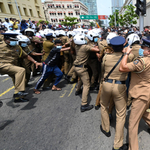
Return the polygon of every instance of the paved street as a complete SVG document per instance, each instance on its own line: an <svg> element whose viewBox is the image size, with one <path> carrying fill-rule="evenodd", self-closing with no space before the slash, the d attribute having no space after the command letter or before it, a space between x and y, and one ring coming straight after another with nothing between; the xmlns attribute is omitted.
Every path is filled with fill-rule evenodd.
<svg viewBox="0 0 150 150"><path fill-rule="evenodd" d="M81 96L75 96L75 84L72 85L67 83L66 81L62 80L59 86L62 87L62 91L57 92L49 90L50 91L42 91L41 95L36 95L33 93L33 89L39 77L33 78L32 77L31 82L34 85L26 90L30 93L27 97L30 101L29 103L25 103L15 104L12 100L12 96L14 91L13 86L11 79L7 76L0 76L0 98L4 104L0 109L0 150L112 150L115 128L115 121L111 124L111 128L110 128L112 136L109 138L105 137L100 131L100 120L101 118L99 109L98 112L94 109L88 112L80 113L80 106ZM150 150L150 136L147 132L147 127L143 119L140 124L139 133L139 142L140 150ZM91 101L91 104L95 104L97 93L92 92L89 97L89 101ZM124 143L126 143L129 112L127 112L127 118L124 131L125 133ZM112 115L115 117L115 110Z"/></svg>

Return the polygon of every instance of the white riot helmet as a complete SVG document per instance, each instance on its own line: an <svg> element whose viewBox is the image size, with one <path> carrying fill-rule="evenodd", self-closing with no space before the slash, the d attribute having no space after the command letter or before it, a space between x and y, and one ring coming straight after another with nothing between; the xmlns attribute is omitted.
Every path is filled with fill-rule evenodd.
<svg viewBox="0 0 150 150"><path fill-rule="evenodd" d="M44 35L52 34L52 35L55 39L56 36L53 30L49 29L45 29L44 31Z"/></svg>
<svg viewBox="0 0 150 150"><path fill-rule="evenodd" d="M54 33L58 38L59 35L59 30L55 30Z"/></svg>
<svg viewBox="0 0 150 150"><path fill-rule="evenodd" d="M45 38L45 35L43 30L40 30L39 33L42 38Z"/></svg>
<svg viewBox="0 0 150 150"><path fill-rule="evenodd" d="M89 40L92 41L93 41L95 37L99 37L98 33L92 31L92 30L90 31L89 31L87 35L86 35Z"/></svg>
<svg viewBox="0 0 150 150"><path fill-rule="evenodd" d="M59 32L60 37L61 36L66 36L66 35L65 31L61 30Z"/></svg>
<svg viewBox="0 0 150 150"><path fill-rule="evenodd" d="M27 32L32 32L34 34L35 33L33 29L29 28L25 30L25 34Z"/></svg>
<svg viewBox="0 0 150 150"><path fill-rule="evenodd" d="M108 45L109 43L110 45L110 40L115 37L118 36L116 33L112 32L110 32L107 37L106 40Z"/></svg>
<svg viewBox="0 0 150 150"><path fill-rule="evenodd" d="M73 36L73 31L68 31L67 34L68 38L70 36Z"/></svg>
<svg viewBox="0 0 150 150"><path fill-rule="evenodd" d="M131 34L126 38L128 42L128 44L131 46L134 42L138 41L136 42L140 42L140 38L137 34L133 33Z"/></svg>
<svg viewBox="0 0 150 150"><path fill-rule="evenodd" d="M18 35L18 37L17 35L18 41L21 46L21 47L25 47L30 43L30 39L27 37L23 35Z"/></svg>
<svg viewBox="0 0 150 150"><path fill-rule="evenodd" d="M82 34L77 34L73 39L75 44L79 45L83 45L86 44L85 36Z"/></svg>

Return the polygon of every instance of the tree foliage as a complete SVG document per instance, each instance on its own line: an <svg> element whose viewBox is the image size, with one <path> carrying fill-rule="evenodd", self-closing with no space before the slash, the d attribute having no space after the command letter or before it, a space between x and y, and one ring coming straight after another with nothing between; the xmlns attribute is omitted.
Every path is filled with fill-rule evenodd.
<svg viewBox="0 0 150 150"><path fill-rule="evenodd" d="M135 24L137 24L137 19L139 18L137 14L135 12L135 8L131 3L130 5L124 6L125 11L124 14L119 14L119 10L115 10L115 11L112 16L111 14L108 19L110 20L109 25L111 26L115 26L115 15L116 17L116 22L117 26L129 26Z"/></svg>
<svg viewBox="0 0 150 150"><path fill-rule="evenodd" d="M61 22L61 25L70 26L72 26L79 23L80 22L76 22L75 20L79 19L75 17L65 16L64 20L66 21Z"/></svg>
<svg viewBox="0 0 150 150"><path fill-rule="evenodd" d="M90 26L93 27L95 26L95 23L94 22L90 22Z"/></svg>

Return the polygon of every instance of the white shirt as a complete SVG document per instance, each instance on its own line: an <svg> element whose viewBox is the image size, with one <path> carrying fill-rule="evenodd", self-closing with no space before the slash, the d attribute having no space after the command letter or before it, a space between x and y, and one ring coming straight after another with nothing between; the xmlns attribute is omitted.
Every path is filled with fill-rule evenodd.
<svg viewBox="0 0 150 150"><path fill-rule="evenodd" d="M13 26L13 24L9 22L5 22L1 25L4 25L8 30L10 26Z"/></svg>

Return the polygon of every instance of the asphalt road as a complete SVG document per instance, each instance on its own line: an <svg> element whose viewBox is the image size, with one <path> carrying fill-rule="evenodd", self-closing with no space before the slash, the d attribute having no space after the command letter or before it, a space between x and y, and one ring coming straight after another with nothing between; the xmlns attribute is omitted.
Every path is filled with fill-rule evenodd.
<svg viewBox="0 0 150 150"><path fill-rule="evenodd" d="M30 83L33 84L32 87L26 89L30 94L26 97L31 100L27 103L21 103L17 104L12 102L12 96L14 91L13 86L11 79L7 76L0 76L0 100L2 100L4 104L0 109L0 150L111 150L113 146L114 137L115 129L115 109L113 113L114 120L110 128L112 136L108 138L103 135L100 131L100 125L101 121L100 110L96 111L94 108L90 111L82 113L80 112L80 108L81 96L75 96L75 84L72 85L63 80L61 82L58 86L62 88L62 91L44 91L39 95L33 94L33 89L39 77L33 78L31 79ZM139 144L140 150L150 150L150 136L147 131L148 127L142 119L139 128ZM127 117L126 122L124 130L124 144L127 140L127 136L128 120L130 111L127 111ZM97 93L92 91L89 96L89 100L91 104L95 104Z"/></svg>

